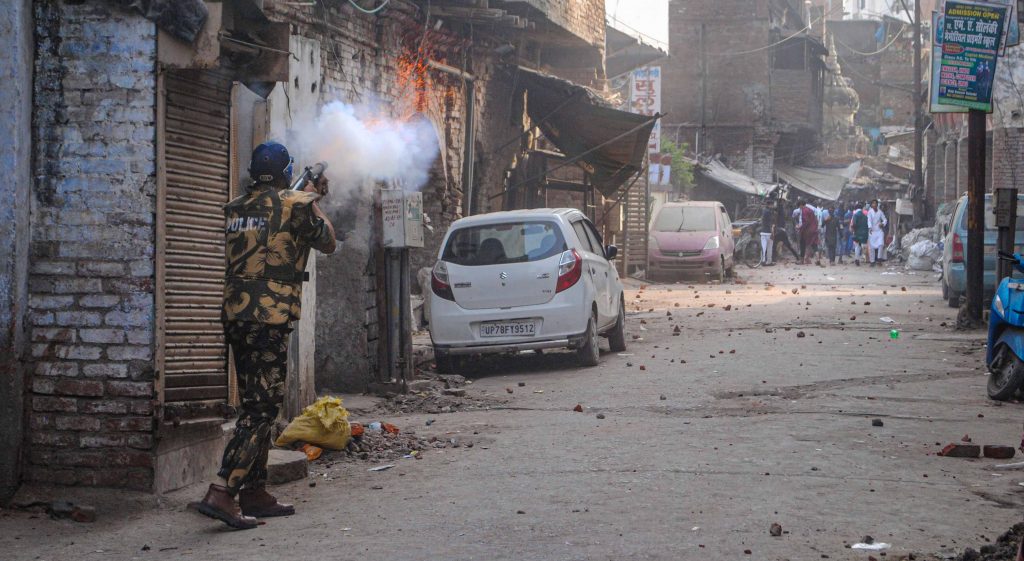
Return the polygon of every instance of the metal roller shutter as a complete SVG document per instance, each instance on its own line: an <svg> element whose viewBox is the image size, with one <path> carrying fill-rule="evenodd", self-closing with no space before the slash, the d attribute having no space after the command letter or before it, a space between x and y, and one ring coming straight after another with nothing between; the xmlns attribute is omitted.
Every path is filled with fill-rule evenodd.
<svg viewBox="0 0 1024 561"><path fill-rule="evenodd" d="M195 416L222 407L228 396L228 355L220 321L221 300L224 283L224 227L223 206L230 198L230 178L231 80L207 71L170 71L165 76L164 160L165 164L163 270L164 290L163 321L164 335L163 342L164 401L166 416Z"/></svg>

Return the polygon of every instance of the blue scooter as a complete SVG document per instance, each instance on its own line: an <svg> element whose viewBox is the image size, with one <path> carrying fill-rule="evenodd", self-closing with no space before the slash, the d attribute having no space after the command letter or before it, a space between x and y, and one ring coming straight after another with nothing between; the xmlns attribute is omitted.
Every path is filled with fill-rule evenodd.
<svg viewBox="0 0 1024 561"><path fill-rule="evenodd" d="M1013 397L1014 393L1024 385L1024 281L1009 277L1002 280L992 301L988 333L986 363L990 373L987 386L988 395L992 400L1004 401ZM998 259L1011 262L1017 271L1024 273L1024 257L1020 254L1011 254L1000 251Z"/></svg>

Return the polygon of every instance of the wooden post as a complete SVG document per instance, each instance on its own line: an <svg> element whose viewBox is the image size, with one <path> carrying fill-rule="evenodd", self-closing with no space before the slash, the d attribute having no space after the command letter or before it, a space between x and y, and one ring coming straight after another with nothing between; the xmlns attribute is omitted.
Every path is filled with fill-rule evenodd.
<svg viewBox="0 0 1024 561"><path fill-rule="evenodd" d="M967 315L968 319L979 322L982 318L983 299L984 235L986 135L986 114L983 110L970 109L968 117L968 176L967 180L968 208L966 271L966 281Z"/></svg>
<svg viewBox="0 0 1024 561"><path fill-rule="evenodd" d="M1016 213L1018 200L1018 188L997 188L995 192L994 208L998 233L997 247L1000 252L1011 253L1015 252ZM1003 278L1011 276L1013 269L1012 263L1001 259L997 259L997 273L995 282L996 291Z"/></svg>

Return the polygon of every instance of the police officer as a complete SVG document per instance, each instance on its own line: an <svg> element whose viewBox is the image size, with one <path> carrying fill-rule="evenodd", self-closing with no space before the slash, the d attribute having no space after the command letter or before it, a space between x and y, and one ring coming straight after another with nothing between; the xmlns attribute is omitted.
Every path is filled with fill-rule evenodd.
<svg viewBox="0 0 1024 561"><path fill-rule="evenodd" d="M305 279L305 268L311 248L330 255L336 248L334 227L315 202L327 193L329 183L322 177L316 184L308 183L301 192L288 189L292 174L292 159L284 145L274 142L260 144L253 152L249 172L254 181L246 194L226 204L226 280L222 316L226 338L233 352L241 401L241 411L233 436L225 449L217 483L211 484L205 497L196 507L201 514L220 520L235 529L254 529L259 517L294 515L294 506L280 503L265 489L271 428L283 400L290 324L300 318L302 283Z"/></svg>

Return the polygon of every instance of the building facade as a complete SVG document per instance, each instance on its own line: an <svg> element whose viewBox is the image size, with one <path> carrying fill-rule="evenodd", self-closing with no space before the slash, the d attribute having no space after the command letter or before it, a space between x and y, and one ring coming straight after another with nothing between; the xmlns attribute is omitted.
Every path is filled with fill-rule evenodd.
<svg viewBox="0 0 1024 561"><path fill-rule="evenodd" d="M515 157L527 120L514 83L519 64L600 87L604 79L604 11L600 0L493 2L488 9L449 3L393 0L386 9L369 15L342 1L326 0L315 5L251 0L182 3L205 14L205 23L188 38L187 22L169 26L115 1L19 0L0 18L1 40L10 55L0 62L3 135L0 154L12 173L0 181L0 190L17 204L5 206L0 251L5 266L0 273L0 345L6 359L0 369L0 398L7 402L0 434L7 451L0 460L0 495L8 496L20 481L106 486L163 492L210 476L238 395L219 323L223 270L223 204L241 192L250 148L267 139L295 141L324 104L337 99L354 104L375 102L389 109L388 117L426 119L436 132L441 150L422 192L433 229L424 248L413 253L414 264L429 264L447 226L463 214L491 209ZM293 415L320 390L365 390L376 374L381 296L376 289L380 255L375 235L374 184L335 196L324 208L348 239L337 255L314 260L304 294L304 316L294 332L285 410Z"/></svg>
<svg viewBox="0 0 1024 561"><path fill-rule="evenodd" d="M673 0L669 6L670 49L673 57L663 64L666 119L662 132L688 144L695 151L706 156L719 155L728 166L761 181L772 182L775 162L798 163L817 147L822 124L822 102L826 52L819 38L806 32L807 14L803 4L784 0L730 1L703 0L693 1Z"/></svg>

